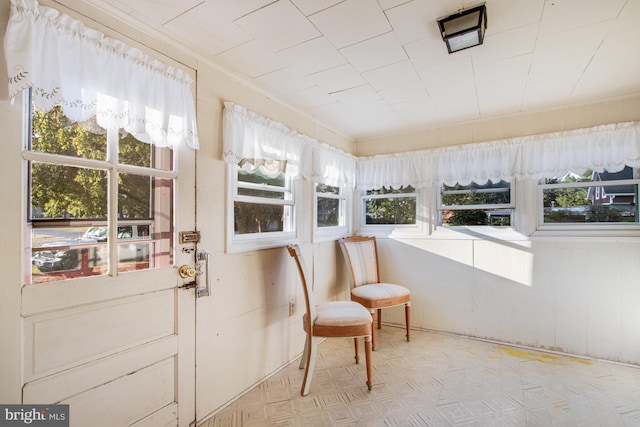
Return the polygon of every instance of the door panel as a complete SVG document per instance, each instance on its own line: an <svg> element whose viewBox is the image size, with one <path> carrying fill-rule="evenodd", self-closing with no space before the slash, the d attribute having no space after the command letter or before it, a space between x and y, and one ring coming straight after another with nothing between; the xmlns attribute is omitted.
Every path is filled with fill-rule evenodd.
<svg viewBox="0 0 640 427"><path fill-rule="evenodd" d="M114 354L132 347L175 334L175 291L169 290L160 292L58 311L29 317L25 319L25 379L28 381L100 358ZM147 319L155 319L152 323Z"/></svg>

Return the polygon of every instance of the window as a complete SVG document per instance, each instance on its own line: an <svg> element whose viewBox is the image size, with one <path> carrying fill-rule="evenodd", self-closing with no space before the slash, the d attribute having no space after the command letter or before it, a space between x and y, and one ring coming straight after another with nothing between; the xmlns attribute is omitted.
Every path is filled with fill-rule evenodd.
<svg viewBox="0 0 640 427"><path fill-rule="evenodd" d="M107 131L97 126L94 119L83 123L73 122L65 116L62 107L58 106L46 113L37 110L29 103L27 118L30 125L29 138L23 155L27 162L28 180L28 218L31 273L31 284L89 276L120 273L135 270L171 266L173 261L173 204L175 175L172 150L141 142L124 131Z"/></svg>
<svg viewBox="0 0 640 427"><path fill-rule="evenodd" d="M412 186L407 186L396 189L384 187L376 190L367 190L363 198L364 225L416 225L417 209L417 192Z"/></svg>
<svg viewBox="0 0 640 427"><path fill-rule="evenodd" d="M513 220L514 206L512 196L511 186L510 182L500 181L496 183L489 180L486 184L481 185L474 183L467 185L460 185L448 186L443 184L441 187L439 208L440 224L444 226L468 226L479 225L502 226L512 226Z"/></svg>
<svg viewBox="0 0 640 427"><path fill-rule="evenodd" d="M236 165L230 165L230 182L232 186L233 204L233 227L230 244L253 242L257 243L246 245L246 250L275 246L284 239L295 237L295 205L293 185L293 180L285 172L287 161L259 159L243 159ZM236 246L236 250L241 250L240 246Z"/></svg>
<svg viewBox="0 0 640 427"><path fill-rule="evenodd" d="M596 226L608 228L613 227L638 226L638 186L640 182L638 171L629 166L618 172L596 172L590 169L576 173L570 172L559 178L546 179L539 185L540 195L540 216L539 224L540 228L558 227L567 226L592 228Z"/></svg>
<svg viewBox="0 0 640 427"><path fill-rule="evenodd" d="M315 192L315 218L314 237L319 238L334 239L347 234L347 200L346 191L343 187L324 185L326 184L314 184Z"/></svg>

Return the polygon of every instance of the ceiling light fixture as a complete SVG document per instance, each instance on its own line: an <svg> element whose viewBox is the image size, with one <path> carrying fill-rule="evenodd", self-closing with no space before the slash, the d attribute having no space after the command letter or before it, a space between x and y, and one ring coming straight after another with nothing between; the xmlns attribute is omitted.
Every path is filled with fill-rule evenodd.
<svg viewBox="0 0 640 427"><path fill-rule="evenodd" d="M461 10L449 16L439 18L437 21L443 40L446 43L449 54L475 46L483 44L487 21L486 5L483 3L464 10Z"/></svg>

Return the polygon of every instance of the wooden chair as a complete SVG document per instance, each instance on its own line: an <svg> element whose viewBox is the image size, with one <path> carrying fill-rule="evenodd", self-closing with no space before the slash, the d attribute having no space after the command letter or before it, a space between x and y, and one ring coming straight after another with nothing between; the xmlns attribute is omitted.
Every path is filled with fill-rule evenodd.
<svg viewBox="0 0 640 427"><path fill-rule="evenodd" d="M303 327L307 334L303 353L299 367L301 369L306 368L300 394L306 396L309 391L314 368L318 342L318 337L353 337L355 348L355 362L359 363L358 344L358 337L364 337L365 345L365 353L368 391L372 389L372 373L371 362L373 321L368 310L358 303L351 301L337 301L327 302L316 305L312 289L298 245L289 245L287 248L289 253L295 260L300 275L305 297L306 313L303 317Z"/></svg>
<svg viewBox="0 0 640 427"><path fill-rule="evenodd" d="M377 310L377 328L381 330L381 309L405 304L406 335L406 340L410 341L410 291L406 287L395 284L381 282L380 277L377 244L375 237L361 236L352 236L339 239L341 249L350 271L351 299L361 304L369 310L373 318ZM375 349L375 327L372 336L372 349Z"/></svg>

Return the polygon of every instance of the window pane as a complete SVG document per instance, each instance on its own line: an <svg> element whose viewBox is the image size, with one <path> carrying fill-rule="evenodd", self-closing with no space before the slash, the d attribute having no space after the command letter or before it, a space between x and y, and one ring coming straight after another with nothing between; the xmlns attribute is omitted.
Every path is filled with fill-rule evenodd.
<svg viewBox="0 0 640 427"><path fill-rule="evenodd" d="M37 110L33 111L32 123L31 150L40 152L99 160L106 160L106 131L95 124L95 118L83 123L74 122L64 116L62 107L58 106L45 113Z"/></svg>
<svg viewBox="0 0 640 427"><path fill-rule="evenodd" d="M489 181L485 185L480 185L473 183L464 186L457 184L453 186L442 185L442 204L446 206L486 205L489 204L510 204L510 183L503 181L496 183Z"/></svg>
<svg viewBox="0 0 640 427"><path fill-rule="evenodd" d="M75 225L71 226L34 227L31 231L32 250L31 255L32 273L31 283L39 283L88 276L100 275L107 273L107 254L106 235L97 235L96 230L101 228L107 230L104 226L100 227L90 226Z"/></svg>
<svg viewBox="0 0 640 427"><path fill-rule="evenodd" d="M341 200L336 198L317 197L317 227L325 227L340 226L340 212Z"/></svg>
<svg viewBox="0 0 640 427"><path fill-rule="evenodd" d="M415 189L411 186L401 187L397 189L390 187L389 188L383 187L379 189L369 190L365 191L367 195L371 195L392 194L399 194L414 193Z"/></svg>
<svg viewBox="0 0 640 427"><path fill-rule="evenodd" d="M460 210L444 210L441 212L442 224L444 226L466 226L479 225L502 226L511 226L511 218L513 211L512 209L464 209Z"/></svg>
<svg viewBox="0 0 640 427"><path fill-rule="evenodd" d="M589 170L580 175L570 172L560 179L545 180L547 184L558 184L553 187L543 189L543 220L544 224L579 223L631 223L638 222L637 204L638 190L638 185L634 183L616 184L615 181L635 179L633 168L625 167L622 171L611 173L606 171L602 172L596 172ZM572 183L593 182L593 186L577 186Z"/></svg>
<svg viewBox="0 0 640 427"><path fill-rule="evenodd" d="M265 233L268 232L280 232L285 231L285 215L291 213L291 207L289 206L236 202L234 204L234 230L235 234Z"/></svg>
<svg viewBox="0 0 640 427"><path fill-rule="evenodd" d="M149 268L170 267L173 262L173 218L171 214L174 195L174 180L166 178L150 177L128 174L119 174L127 186L119 186L118 209L119 214L117 235L118 241L118 271L122 272ZM120 202L124 204L121 208Z"/></svg>
<svg viewBox="0 0 640 427"><path fill-rule="evenodd" d="M121 131L119 142L119 163L124 164L166 170L173 170L173 149L166 147L159 147L146 143L140 141L128 133Z"/></svg>
<svg viewBox="0 0 640 427"><path fill-rule="evenodd" d="M366 208L366 218L365 222L367 225L380 224L416 224L416 197L401 197L399 198L382 198L365 200Z"/></svg>
<svg viewBox="0 0 640 427"><path fill-rule="evenodd" d="M336 195L340 195L340 188L338 187L330 186L322 184L317 184L316 187L316 192L318 193L331 194Z"/></svg>
<svg viewBox="0 0 640 427"><path fill-rule="evenodd" d="M118 179L119 179L118 188L118 218L125 219L134 219L151 218L152 188L154 180L153 177L124 173L120 173Z"/></svg>
<svg viewBox="0 0 640 427"><path fill-rule="evenodd" d="M106 219L107 211L107 171L89 169L35 162L31 162L31 176L30 219Z"/></svg>

